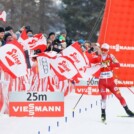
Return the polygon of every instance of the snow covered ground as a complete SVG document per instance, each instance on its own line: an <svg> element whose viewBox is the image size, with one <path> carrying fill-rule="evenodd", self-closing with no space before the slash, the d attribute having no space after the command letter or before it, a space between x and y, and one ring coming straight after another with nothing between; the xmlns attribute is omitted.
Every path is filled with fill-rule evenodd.
<svg viewBox="0 0 134 134"><path fill-rule="evenodd" d="M52 118L48 118L44 117L44 118L27 117L17 118L19 117L14 117L0 116L0 134L119 134L117 133L126 134L133 134L134 132L134 118L124 117L117 117L120 115L126 115L125 111L124 110L116 98L112 95L108 97L107 102L107 125L101 123L100 118L100 96L88 96L84 95L75 109L74 113L73 114L73 109L76 103L81 95L78 95L74 93L69 94L65 99L65 115L64 117ZM127 89L122 89L121 91L128 104L128 105L134 112L134 94L133 94Z"/></svg>

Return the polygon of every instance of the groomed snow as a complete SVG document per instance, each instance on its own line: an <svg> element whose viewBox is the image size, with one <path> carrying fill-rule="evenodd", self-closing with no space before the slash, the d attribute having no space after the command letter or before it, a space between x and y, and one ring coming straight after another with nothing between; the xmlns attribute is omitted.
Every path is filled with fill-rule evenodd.
<svg viewBox="0 0 134 134"><path fill-rule="evenodd" d="M0 134L119 134L117 133L126 134L133 134L134 132L134 118L123 117L117 117L120 115L126 115L125 111L124 110L117 99L112 95L108 96L107 103L107 125L101 123L100 118L100 96L91 96L83 95L82 99L80 101L75 109L73 117L73 109L76 103L81 95L75 94L76 93L72 93L66 97L65 100L65 117L49 118L43 117L45 118L25 117L20 118L16 117L10 117L1 115L0 118ZM134 94L131 93L128 89L124 88L125 89L121 89L122 94L126 100L130 109L134 111Z"/></svg>

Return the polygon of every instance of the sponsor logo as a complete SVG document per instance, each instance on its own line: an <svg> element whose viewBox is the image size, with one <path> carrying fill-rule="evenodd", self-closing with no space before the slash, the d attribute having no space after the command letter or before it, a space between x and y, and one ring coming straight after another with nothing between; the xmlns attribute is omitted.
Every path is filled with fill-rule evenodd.
<svg viewBox="0 0 134 134"><path fill-rule="evenodd" d="M134 81L122 81L119 80L118 79L117 84L130 85L134 85Z"/></svg>
<svg viewBox="0 0 134 134"><path fill-rule="evenodd" d="M45 92L10 92L9 97L9 115L12 116L16 116L21 117L26 116L43 117L60 117L64 116L64 95L63 93L55 92L53 93L49 92L43 93Z"/></svg>
<svg viewBox="0 0 134 134"><path fill-rule="evenodd" d="M55 117L64 116L64 103L62 102L31 102L33 103L25 102L10 102L9 105L10 112L10 116L19 116L19 117L23 116L27 116L42 117Z"/></svg>
<svg viewBox="0 0 134 134"><path fill-rule="evenodd" d="M100 95L99 90L97 86L92 87L90 86L76 86L76 88L75 93L79 94L92 95ZM106 90L107 94L111 94L112 93L108 91L110 90Z"/></svg>
<svg viewBox="0 0 134 134"><path fill-rule="evenodd" d="M57 65L61 65L59 66L58 67L61 72L62 73L66 71L69 72L70 70L70 69L66 61L64 60Z"/></svg>
<svg viewBox="0 0 134 134"><path fill-rule="evenodd" d="M71 53L70 55L74 61L75 62L79 63L80 61L78 58L77 53L75 51L72 55Z"/></svg>
<svg viewBox="0 0 134 134"><path fill-rule="evenodd" d="M120 64L121 67L134 68L134 64L121 63Z"/></svg>
<svg viewBox="0 0 134 134"><path fill-rule="evenodd" d="M120 44L117 44L113 46L112 44L110 47L111 49L115 49L116 52L117 50L117 52L121 50L134 50L134 46L121 46Z"/></svg>
<svg viewBox="0 0 134 134"><path fill-rule="evenodd" d="M17 50L16 49L12 49L12 51L8 51L7 54L9 57L10 55L10 58L6 56L7 61L10 67L11 66L15 64L15 63L19 65L20 63L21 65L20 59L19 61L19 56L17 54Z"/></svg>

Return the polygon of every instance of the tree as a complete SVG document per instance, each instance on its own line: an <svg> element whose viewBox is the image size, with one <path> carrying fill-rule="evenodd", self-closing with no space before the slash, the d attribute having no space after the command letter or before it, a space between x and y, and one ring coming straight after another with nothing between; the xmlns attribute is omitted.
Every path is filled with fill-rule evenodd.
<svg viewBox="0 0 134 134"><path fill-rule="evenodd" d="M86 39L90 39L92 41L96 41L97 39L97 33L99 30L101 22L102 14L103 16L103 11L105 3L105 0L62 0L63 2L63 9L60 13L61 18L65 20L64 21L68 35L71 37L72 37L77 40L78 39L82 38Z"/></svg>
<svg viewBox="0 0 134 134"><path fill-rule="evenodd" d="M18 30L23 26L30 26L34 33L36 33L40 32L48 34L48 33L54 31L55 33L58 29L59 32L64 26L62 21L58 15L58 12L59 10L54 0L29 0L31 1L23 0L1 0L0 5L0 11L1 11L5 10L7 13L7 21L8 22L4 23L0 21L0 25L5 27L9 25L13 27L15 32L16 31Z"/></svg>
<svg viewBox="0 0 134 134"><path fill-rule="evenodd" d="M103 14L103 10L102 9L104 8L105 0L62 0L63 4L57 4L56 6L56 2L61 0L29 0L31 1L23 0L1 0L0 5L0 11L5 10L7 13L7 22L5 23L0 22L0 25L5 27L6 26L11 25L14 29L15 31L19 30L22 26L26 26L29 25L33 31L35 33L42 32L47 34L50 32L62 31L61 30L66 28L68 35L72 38L77 39L81 38L90 39L95 42L97 38L96 34L99 30L101 22L101 18Z"/></svg>

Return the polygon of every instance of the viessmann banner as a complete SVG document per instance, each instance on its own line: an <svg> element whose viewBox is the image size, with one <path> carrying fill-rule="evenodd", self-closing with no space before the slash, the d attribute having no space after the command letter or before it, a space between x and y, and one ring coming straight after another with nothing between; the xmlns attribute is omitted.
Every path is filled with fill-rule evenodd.
<svg viewBox="0 0 134 134"><path fill-rule="evenodd" d="M40 92L10 92L9 95L9 115L12 116L16 116L20 117L25 116L42 117L60 117L64 116L64 97L63 93L59 92L46 92L48 93Z"/></svg>
<svg viewBox="0 0 134 134"><path fill-rule="evenodd" d="M110 44L110 49L111 53L113 53L119 61L121 65L121 68L117 70L115 70L115 75L121 80L119 84L121 85L130 86L134 85L134 57L134 12L134 0L123 0L125 1L119 0L107 0L102 23L100 33L98 40L99 43L101 44L105 42L109 44Z"/></svg>
<svg viewBox="0 0 134 134"><path fill-rule="evenodd" d="M98 87L98 83L99 79L97 78L93 78L89 81L82 81L82 80L78 83L75 84L75 93L79 94L90 95L100 95ZM107 88L106 93L107 91L107 95L110 95L111 93Z"/></svg>

